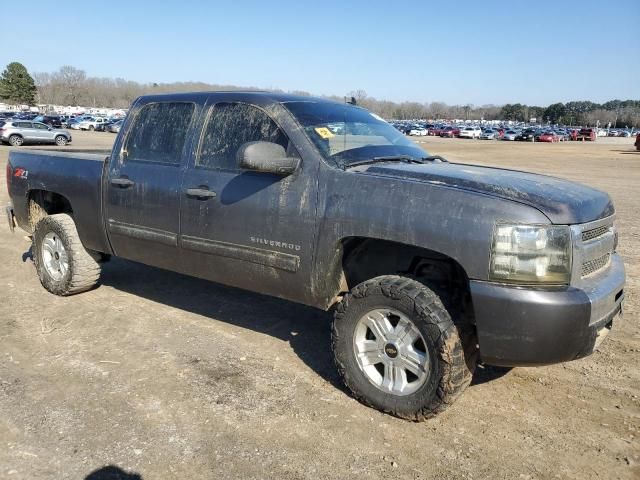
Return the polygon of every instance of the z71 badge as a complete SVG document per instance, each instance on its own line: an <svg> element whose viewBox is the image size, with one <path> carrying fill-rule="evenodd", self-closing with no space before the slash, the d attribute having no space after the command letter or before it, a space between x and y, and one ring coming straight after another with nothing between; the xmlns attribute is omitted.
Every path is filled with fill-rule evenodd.
<svg viewBox="0 0 640 480"><path fill-rule="evenodd" d="M28 178L28 170L19 167L14 170L13 175L15 177L26 179Z"/></svg>

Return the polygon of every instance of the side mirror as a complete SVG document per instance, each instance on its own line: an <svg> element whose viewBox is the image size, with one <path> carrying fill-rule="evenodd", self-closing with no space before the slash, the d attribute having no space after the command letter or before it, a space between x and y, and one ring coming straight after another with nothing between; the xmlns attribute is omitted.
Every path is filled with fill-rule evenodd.
<svg viewBox="0 0 640 480"><path fill-rule="evenodd" d="M275 143L263 141L254 141L243 144L239 149L237 153L237 157L241 168L260 172L269 173L285 176L292 174L298 168L300 161L299 159L286 156L286 150L280 145Z"/></svg>

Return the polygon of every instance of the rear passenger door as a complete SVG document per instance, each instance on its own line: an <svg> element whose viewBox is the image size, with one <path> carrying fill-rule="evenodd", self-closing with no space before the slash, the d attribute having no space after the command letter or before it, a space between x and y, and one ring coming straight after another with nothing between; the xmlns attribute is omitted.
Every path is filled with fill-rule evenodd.
<svg viewBox="0 0 640 480"><path fill-rule="evenodd" d="M197 105L192 102L161 101L148 103L135 107L125 135L113 151L105 186L106 196L106 226L115 255L164 268L176 269L179 264L177 247L179 227L179 192L181 168L184 164L192 123L196 115Z"/></svg>
<svg viewBox="0 0 640 480"><path fill-rule="evenodd" d="M33 126L32 122L28 121L20 121L14 125L19 129L20 133L23 137L24 140L28 142L33 143L38 141L37 133Z"/></svg>
<svg viewBox="0 0 640 480"><path fill-rule="evenodd" d="M204 112L202 121L204 125L198 142L194 142L194 154L182 182L181 232L180 243L185 266L191 274L212 280L262 293L303 301L310 297L309 286L310 270L312 258L317 190L317 165L303 163L292 175L284 176L240 169L236 153L244 143L254 141L267 141L283 145L288 156L299 157L299 149L285 132L295 130L295 126L289 114L279 105L257 105L232 101L214 102Z"/></svg>

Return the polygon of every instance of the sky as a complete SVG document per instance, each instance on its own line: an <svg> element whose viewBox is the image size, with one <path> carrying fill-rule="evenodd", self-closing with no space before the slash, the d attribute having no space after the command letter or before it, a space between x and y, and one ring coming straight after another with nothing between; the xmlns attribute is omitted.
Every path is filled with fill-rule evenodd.
<svg viewBox="0 0 640 480"><path fill-rule="evenodd" d="M344 95L359 88L377 99L475 105L517 103L539 105L576 100L640 99L640 0L520 1L345 1L210 1L110 0L106 2L59 2L31 0L29 15L1 22L5 48L0 49L0 68L13 60L23 63L30 72L51 72L66 64L86 71L88 76L124 78L144 83L186 81L305 91L318 95Z"/></svg>

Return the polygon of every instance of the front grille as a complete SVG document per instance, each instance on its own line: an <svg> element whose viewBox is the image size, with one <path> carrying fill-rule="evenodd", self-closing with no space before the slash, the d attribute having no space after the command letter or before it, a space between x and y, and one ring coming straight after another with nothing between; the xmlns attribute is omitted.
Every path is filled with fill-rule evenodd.
<svg viewBox="0 0 640 480"><path fill-rule="evenodd" d="M581 277L585 277L597 272L608 265L610 260L611 254L607 253L597 258L592 260L582 263Z"/></svg>
<svg viewBox="0 0 640 480"><path fill-rule="evenodd" d="M599 237L603 235L609 231L611 227L610 225L604 225L592 229L583 231L582 234L582 241L585 242L592 240Z"/></svg>

